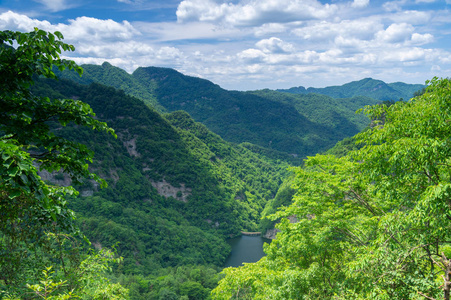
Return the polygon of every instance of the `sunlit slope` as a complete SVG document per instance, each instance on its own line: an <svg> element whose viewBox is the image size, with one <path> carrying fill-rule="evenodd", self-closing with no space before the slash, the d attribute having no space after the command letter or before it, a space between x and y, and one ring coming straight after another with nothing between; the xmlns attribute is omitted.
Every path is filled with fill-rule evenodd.
<svg viewBox="0 0 451 300"><path fill-rule="evenodd" d="M162 267L191 264L210 264L221 265L228 254L229 249L224 241L225 237L237 234L242 230L257 231L261 213L267 201L275 196L278 188L286 175L288 165L278 160L272 160L256 154L245 147L228 143L201 124L194 122L186 112L174 112L164 117L138 99L128 96L123 92L99 84L81 85L66 80L41 82L35 89L34 93L81 99L91 105L98 119L106 122L116 131L118 138L91 132L75 127L54 128L74 140L81 141L96 153L91 168L109 183L109 187L101 190L88 180L77 187L80 191L80 197L69 201L77 214L82 230L95 245L110 247L118 243L119 253L125 257L125 267L127 272L147 273ZM63 175L56 175L46 178L63 184L67 178Z"/></svg>

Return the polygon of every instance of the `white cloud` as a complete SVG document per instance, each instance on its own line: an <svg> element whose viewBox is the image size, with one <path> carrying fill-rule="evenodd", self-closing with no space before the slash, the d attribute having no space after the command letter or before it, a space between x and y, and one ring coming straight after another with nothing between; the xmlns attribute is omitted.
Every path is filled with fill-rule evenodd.
<svg viewBox="0 0 451 300"><path fill-rule="evenodd" d="M434 39L433 35L429 34L423 34L413 33L411 39L412 43L416 45L422 45L430 43L434 41Z"/></svg>
<svg viewBox="0 0 451 300"><path fill-rule="evenodd" d="M387 18L393 22L400 23L407 23L412 25L416 25L427 24L431 21L431 13L429 12L423 11L406 10L399 12L386 16Z"/></svg>
<svg viewBox="0 0 451 300"><path fill-rule="evenodd" d="M91 42L94 41L105 41L128 40L140 34L128 21L123 21L121 24L112 20L103 20L87 17L79 17L74 20L69 20L69 25L59 24L55 27L60 28L61 31L66 33L66 38L72 40L87 40Z"/></svg>
<svg viewBox="0 0 451 300"><path fill-rule="evenodd" d="M338 7L334 4L322 4L318 1L314 0L257 0L241 1L237 4L229 3L217 3L211 0L184 0L179 5L176 13L179 22L199 21L210 22L219 22L231 26L257 26L269 23L285 23L297 21L328 18L337 12Z"/></svg>
<svg viewBox="0 0 451 300"><path fill-rule="evenodd" d="M6 29L24 31L32 31L34 26L47 31L61 31L65 38L66 42L73 43L78 43L82 41L87 41L92 44L122 40L128 40L141 34L128 22L126 21L119 23L112 20L103 20L86 17L80 17L73 20L69 20L69 24L64 24L60 23L55 25L47 21L40 21L36 19L32 19L26 16L10 11L0 14L0 27L2 30Z"/></svg>
<svg viewBox="0 0 451 300"><path fill-rule="evenodd" d="M237 57L242 60L248 63L254 64L257 63L262 62L266 55L263 51L256 49L247 49L237 54Z"/></svg>
<svg viewBox="0 0 451 300"><path fill-rule="evenodd" d="M368 6L370 2L369 0L354 0L351 6L355 8L363 8Z"/></svg>
<svg viewBox="0 0 451 300"><path fill-rule="evenodd" d="M387 29L379 31L376 35L376 38L381 41L385 42L394 43L404 42L405 40L410 39L411 36L414 30L414 28L412 25L404 23L400 23L402 24L391 24Z"/></svg>
<svg viewBox="0 0 451 300"><path fill-rule="evenodd" d="M393 10L389 12L379 8L377 13L367 15L375 5L364 6L366 1L359 2L351 0L335 1L328 6L313 0L231 0L227 2L220 0L184 0L178 6L178 22L120 22L83 17L54 24L11 12L0 13L0 29L31 31L35 26L48 31L59 30L65 35L65 42L75 45L77 51L65 55L79 63L91 63L100 64L105 61L131 72L139 66L157 66L172 67L184 73L206 78L226 88L238 89L277 88L311 84L312 86L335 84L341 79L343 83L367 77L379 78L388 81L392 78L398 80L421 78L415 81L420 82L435 75L440 76L451 69L451 53L439 48L428 49L426 45L443 40L443 30L449 22L449 13L442 11ZM397 1L397 5L402 8L407 2Z"/></svg>
<svg viewBox="0 0 451 300"><path fill-rule="evenodd" d="M390 1L386 2L382 5L385 10L388 11L392 12L393 11L401 11L403 6L407 3L407 0L397 0L393 1Z"/></svg>
<svg viewBox="0 0 451 300"><path fill-rule="evenodd" d="M293 30L294 34L301 37L306 40L317 41L332 41L339 37L346 39L352 39L371 40L377 32L383 29L383 24L372 19L358 19L356 20L344 20L338 23L325 21L317 22L307 26Z"/></svg>
<svg viewBox="0 0 451 300"><path fill-rule="evenodd" d="M287 31L287 26L283 25L285 24L273 23L266 23L259 27L256 27L254 30L255 36L262 36L270 34L284 33L283 32Z"/></svg>
<svg viewBox="0 0 451 300"><path fill-rule="evenodd" d="M288 43L285 42L280 39L275 37L271 37L270 39L265 39L260 41L256 43L256 46L265 53L289 53L294 52L295 48L292 44Z"/></svg>
<svg viewBox="0 0 451 300"><path fill-rule="evenodd" d="M34 19L32 19L24 15L18 14L11 11L8 11L0 14L0 30L15 30L19 31L26 32L32 31L35 27L45 30L52 30L53 27L50 22L46 21L41 21Z"/></svg>

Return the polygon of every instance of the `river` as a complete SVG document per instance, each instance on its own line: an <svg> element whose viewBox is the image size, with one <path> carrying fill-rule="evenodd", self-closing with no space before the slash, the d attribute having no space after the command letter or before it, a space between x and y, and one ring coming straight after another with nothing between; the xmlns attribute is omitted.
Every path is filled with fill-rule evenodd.
<svg viewBox="0 0 451 300"><path fill-rule="evenodd" d="M263 251L263 243L270 243L271 240L263 238L259 236L250 236L242 235L242 236L228 240L227 242L231 245L232 249L231 253L227 259L226 259L224 267L237 267L241 265L245 262L256 262L261 258L266 255Z"/></svg>

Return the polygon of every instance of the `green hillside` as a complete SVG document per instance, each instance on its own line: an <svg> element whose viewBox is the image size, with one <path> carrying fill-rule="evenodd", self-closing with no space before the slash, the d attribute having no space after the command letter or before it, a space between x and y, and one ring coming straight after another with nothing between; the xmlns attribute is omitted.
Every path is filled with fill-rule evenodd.
<svg viewBox="0 0 451 300"><path fill-rule="evenodd" d="M261 214L267 202L274 197L287 172L288 164L256 154L245 147L228 143L199 123L195 122L186 112L180 111L162 116L139 100L114 89L97 84L79 85L67 80L54 81L41 81L34 89L35 93L81 99L90 104L100 120L106 121L118 134L117 140L105 134L92 135L89 131L74 127L56 129L65 136L84 143L96 153L91 169L108 181L109 188L99 189L88 180L77 187L81 196L70 201L72 207L77 214L81 229L96 247L116 247L125 260L119 272L128 275L155 276L172 272L168 268L192 265L206 265L220 267L229 253L229 247L225 242L226 237L237 235L241 230L254 231L258 229ZM67 179L64 174L55 174L46 178L63 184Z"/></svg>
<svg viewBox="0 0 451 300"><path fill-rule="evenodd" d="M298 94L308 94L313 93L325 95L335 98L350 98L358 96L364 96L376 99L381 101L392 100L396 101L400 99L408 100L413 97L415 92L422 90L425 86L421 84L407 84L399 82L388 84L380 80L376 80L371 78L366 78L361 80L352 82L339 86L333 86L322 88L312 88L314 87L305 88L301 86L288 89L281 89L276 91Z"/></svg>
<svg viewBox="0 0 451 300"><path fill-rule="evenodd" d="M120 69L105 63L101 66L85 65L84 79L77 80L82 83L97 82L124 89L126 93L137 97L158 110L170 112L181 110L187 111L195 120L202 123L225 140L236 143L249 143L301 158L327 149L343 138L354 135L368 123L365 117L355 115L355 110L369 104L373 104L376 100L366 97L352 97L348 99L336 100L322 95L306 95L302 97L291 97L284 93L264 91L250 92L226 91L210 81L194 77L186 76L172 69L151 67L139 68L131 75ZM63 75L72 79L78 79L73 74L65 73Z"/></svg>
<svg viewBox="0 0 451 300"><path fill-rule="evenodd" d="M116 88L122 90L127 94L143 100L145 103L159 111L164 111L164 107L160 106L154 92L156 86L151 84L143 86L139 81L124 70L105 62L101 65L97 65L87 64L83 65L83 76L80 77L77 73L68 71L62 73L57 70L54 71L61 77L83 84L98 83Z"/></svg>

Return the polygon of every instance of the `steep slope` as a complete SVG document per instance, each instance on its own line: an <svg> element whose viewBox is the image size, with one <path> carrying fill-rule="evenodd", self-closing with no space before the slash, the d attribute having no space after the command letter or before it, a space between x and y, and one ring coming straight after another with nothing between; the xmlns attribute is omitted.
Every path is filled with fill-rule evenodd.
<svg viewBox="0 0 451 300"><path fill-rule="evenodd" d="M377 104L379 101L372 98L362 96L349 98L338 99L323 95L313 94L302 95L278 92L267 89L265 90L247 92L268 99L280 102L295 108L298 112L304 116L310 121L321 125L334 132L337 139L353 135L360 131L368 125L368 118L364 115L354 113L359 109L367 105Z"/></svg>
<svg viewBox="0 0 451 300"><path fill-rule="evenodd" d="M122 90L129 95L141 99L143 102L161 112L165 110L158 102L154 92L156 86L151 84L144 86L137 80L123 69L113 66L105 61L102 65L97 65L87 64L83 65L83 76L80 77L77 73L68 71L62 73L57 70L54 70L57 75L63 78L69 79L75 82L83 84L99 83L104 85L113 87Z"/></svg>
<svg viewBox="0 0 451 300"><path fill-rule="evenodd" d="M89 79L78 79L82 83L94 81L101 82L118 88L122 87L127 93L138 97L148 104L152 103L146 95L151 94L158 102L157 109L170 112L180 110L187 111L196 121L201 122L214 132L226 140L235 143L248 143L301 158L326 149L345 137L355 134L366 120L354 116L355 109L332 100L328 97L313 95L304 96L303 101L280 101L279 97L275 97L266 93L249 93L225 90L207 80L194 77L186 76L172 69L151 67L139 68L131 75L120 69L105 63L101 66L87 65L84 76ZM371 99L365 97L366 102L361 100L362 105L371 104ZM64 76L77 79L75 76L64 73ZM327 118L323 118L325 109L328 111ZM308 115L305 111L314 112Z"/></svg>
<svg viewBox="0 0 451 300"><path fill-rule="evenodd" d="M55 96L79 98L90 104L100 120L105 121L117 132L118 140L103 134L94 134L76 127L56 128L57 132L86 144L96 153L91 168L109 182L109 188L99 190L88 180L78 187L81 196L71 200L71 205L78 215L82 230L97 247L110 247L119 242L118 251L126 258L123 272L149 274L165 267L192 264L212 264L220 267L230 250L224 241L225 237L237 234L241 230L257 230L260 215L267 201L273 198L286 173L288 165L259 156L244 147L227 143L203 125L195 122L184 112L175 112L164 117L148 107L141 101L114 89L97 84L79 85L65 80L55 81L43 81L35 88L35 92ZM67 179L64 173L46 177L64 183Z"/></svg>
<svg viewBox="0 0 451 300"><path fill-rule="evenodd" d="M298 94L306 94L313 93L325 95L335 98L350 98L358 96L364 96L383 101L388 100L394 100L396 101L400 99L408 100L413 96L415 92L424 88L425 86L421 84L411 84L399 83L401 82L387 84L383 81L370 78L366 78L361 80L352 82L339 86L333 86L322 88L312 88L314 87L305 88L301 86L288 89L281 89L276 91Z"/></svg>
<svg viewBox="0 0 451 300"><path fill-rule="evenodd" d="M155 90L160 104L169 111L180 110L185 110L197 121L201 122L225 139L236 143L249 142L260 146L285 152L301 157L311 155L328 147L349 134L354 134L358 132L359 124L347 119L345 115L338 112L330 116L338 126L331 126L314 117L308 118L304 113L304 109L295 109L293 102L280 100L262 93L248 93L225 90L207 80L186 76L172 69L150 67L146 68L138 68L133 74L141 83L154 83L158 86ZM324 96L307 96L311 98L308 104L315 107L308 110L323 110L321 101L317 99ZM332 106L325 109L335 110L336 103L328 102ZM342 107L350 115L355 112ZM345 133L342 128L346 128Z"/></svg>

